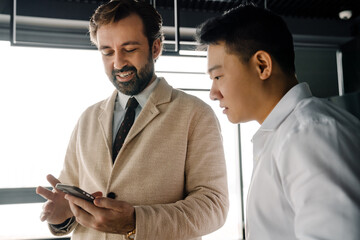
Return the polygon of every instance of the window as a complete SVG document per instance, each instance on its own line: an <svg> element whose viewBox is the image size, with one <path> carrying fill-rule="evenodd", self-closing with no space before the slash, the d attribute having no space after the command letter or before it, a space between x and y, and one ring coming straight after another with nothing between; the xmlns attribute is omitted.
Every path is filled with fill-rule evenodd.
<svg viewBox="0 0 360 240"><path fill-rule="evenodd" d="M2 115L0 122L0 144L2 149L0 153L1 164L0 173L0 189L34 187L40 185L49 186L45 178L48 173L58 175L61 169L70 135L80 115L88 106L109 96L113 90L113 86L104 74L100 55L97 51L42 48L16 47L10 47L9 42L0 42L0 80L0 100ZM239 155L239 135L238 126L228 122L226 116L222 114L217 102L209 101L209 91L211 82L206 74L206 59L199 57L179 57L161 56L156 63L157 76L164 76L173 87L180 88L202 99L212 106L219 119L223 135L227 164L230 199L230 209L227 221L223 227L217 231L204 237L205 240L230 239L242 239L243 224L242 217L241 192L246 193L246 180L241 190L240 157L249 156L245 161L251 165L243 164L242 169L248 177L251 172L252 154L249 131L249 127L241 128L241 137L249 145L243 145ZM51 238L47 225L39 220L42 203L0 205L1 218L0 223L1 228L0 239L22 239Z"/></svg>

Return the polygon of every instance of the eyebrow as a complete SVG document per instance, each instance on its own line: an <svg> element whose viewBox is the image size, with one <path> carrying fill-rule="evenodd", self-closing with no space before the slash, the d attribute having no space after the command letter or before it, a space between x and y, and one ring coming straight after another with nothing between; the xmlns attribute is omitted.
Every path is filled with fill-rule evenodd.
<svg viewBox="0 0 360 240"><path fill-rule="evenodd" d="M209 74L213 71L222 67L221 65L216 65L208 69L208 74Z"/></svg>
<svg viewBox="0 0 360 240"><path fill-rule="evenodd" d="M136 41L129 41L124 43L120 46L134 45L141 45L140 42Z"/></svg>
<svg viewBox="0 0 360 240"><path fill-rule="evenodd" d="M121 44L121 46L136 45L141 45L141 43L137 41L129 41L127 42L123 42L125 43ZM106 46L100 46L99 50L103 50L111 48L112 47L108 46L104 45Z"/></svg>

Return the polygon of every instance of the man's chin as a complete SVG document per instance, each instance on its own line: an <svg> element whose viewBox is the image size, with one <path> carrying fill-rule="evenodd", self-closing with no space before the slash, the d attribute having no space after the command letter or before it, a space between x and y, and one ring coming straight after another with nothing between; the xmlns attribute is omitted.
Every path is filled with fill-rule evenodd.
<svg viewBox="0 0 360 240"><path fill-rule="evenodd" d="M130 96L136 95L140 92L133 89L128 89L120 87L117 87L117 90L122 93L129 96Z"/></svg>
<svg viewBox="0 0 360 240"><path fill-rule="evenodd" d="M137 92L135 88L134 90L134 86L131 81L123 82L118 81L115 79L113 79L112 82L116 89L120 92L126 95L136 95L135 91L136 92Z"/></svg>
<svg viewBox="0 0 360 240"><path fill-rule="evenodd" d="M151 78L142 78L138 79L135 75L135 77L125 82L119 81L118 81L116 77L113 77L111 80L116 89L120 92L126 95L133 96L131 95L136 95L140 93L148 86L151 81Z"/></svg>

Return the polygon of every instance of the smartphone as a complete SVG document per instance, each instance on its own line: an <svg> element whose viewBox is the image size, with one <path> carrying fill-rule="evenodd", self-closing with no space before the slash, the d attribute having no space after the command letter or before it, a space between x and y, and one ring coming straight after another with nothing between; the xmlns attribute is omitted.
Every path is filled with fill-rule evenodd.
<svg viewBox="0 0 360 240"><path fill-rule="evenodd" d="M63 192L74 196L77 197L81 198L90 202L94 202L92 201L96 198L95 197L83 190L75 186L68 185L64 184L58 183L55 187Z"/></svg>

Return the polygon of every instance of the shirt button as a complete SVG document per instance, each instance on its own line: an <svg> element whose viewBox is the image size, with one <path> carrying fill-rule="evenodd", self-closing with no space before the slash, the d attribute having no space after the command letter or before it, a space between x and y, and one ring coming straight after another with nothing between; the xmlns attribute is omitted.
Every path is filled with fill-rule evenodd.
<svg viewBox="0 0 360 240"><path fill-rule="evenodd" d="M116 198L116 194L113 192L109 192L107 195L108 198L115 199Z"/></svg>

